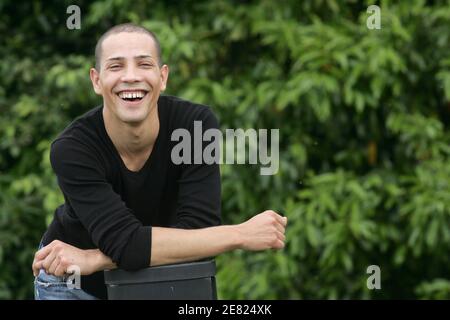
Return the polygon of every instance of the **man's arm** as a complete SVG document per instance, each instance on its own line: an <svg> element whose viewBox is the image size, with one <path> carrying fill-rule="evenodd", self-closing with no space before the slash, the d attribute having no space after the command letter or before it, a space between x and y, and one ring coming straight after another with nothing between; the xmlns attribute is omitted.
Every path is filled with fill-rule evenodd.
<svg viewBox="0 0 450 320"><path fill-rule="evenodd" d="M286 219L278 215L272 211L267 211L260 214L240 225L220 226L201 229L188 230L154 227L152 235L152 249L151 266L158 265L197 260L208 257L213 256L236 249L242 249L255 251L273 248L280 249L284 247Z"/></svg>
<svg viewBox="0 0 450 320"><path fill-rule="evenodd" d="M152 257L148 264L152 266L175 263L193 261L227 252L236 249L255 251L270 249L282 249L284 245L287 219L278 215L274 211L268 210L239 225L229 225L190 230L157 227L153 227L152 236ZM33 265L33 272L36 276L40 268L44 268L47 273L61 276L67 271L70 265L77 265L80 269L82 275L87 275L97 271L116 268L112 260L99 250L82 250L66 244L60 241L55 241L36 253Z"/></svg>

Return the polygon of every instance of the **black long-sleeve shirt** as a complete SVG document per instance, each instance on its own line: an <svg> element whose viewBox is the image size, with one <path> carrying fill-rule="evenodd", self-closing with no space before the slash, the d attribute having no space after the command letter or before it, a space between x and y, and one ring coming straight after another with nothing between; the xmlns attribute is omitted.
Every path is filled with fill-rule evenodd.
<svg viewBox="0 0 450 320"><path fill-rule="evenodd" d="M152 226L174 227L187 229L213 226L221 224L220 213L221 204L220 175L218 164L183 164L175 165L171 160L172 147L179 141L171 141L171 133L178 128L186 128L194 139L194 121L202 121L203 132L210 128L218 128L217 119L208 107L170 96L159 96L158 109L160 125L159 133L150 156L142 168L136 172L128 170L107 134L104 124L101 106L93 109L75 120L56 138L51 147L50 158L52 166L65 199L65 203L56 209L54 218L43 238L43 245L57 239L82 249L98 248L122 269L133 270L148 267L151 259L151 234ZM99 298L106 298L106 290L102 271L89 276L83 276L81 280L82 289Z"/></svg>

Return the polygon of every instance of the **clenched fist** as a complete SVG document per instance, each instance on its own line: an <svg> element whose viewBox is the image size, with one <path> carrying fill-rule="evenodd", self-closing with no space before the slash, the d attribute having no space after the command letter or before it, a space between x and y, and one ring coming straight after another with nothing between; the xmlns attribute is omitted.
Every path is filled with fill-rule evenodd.
<svg viewBox="0 0 450 320"><path fill-rule="evenodd" d="M237 228L240 234L241 242L240 248L246 250L256 251L268 249L280 249L284 248L285 234L285 230L287 223L287 218L282 216L271 210L267 210L255 216L243 223L238 225Z"/></svg>

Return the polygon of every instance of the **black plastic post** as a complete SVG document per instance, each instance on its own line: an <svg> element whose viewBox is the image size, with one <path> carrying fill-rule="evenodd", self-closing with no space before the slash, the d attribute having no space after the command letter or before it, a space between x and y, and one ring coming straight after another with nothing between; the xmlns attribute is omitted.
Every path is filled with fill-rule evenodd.
<svg viewBox="0 0 450 320"><path fill-rule="evenodd" d="M216 267L214 259L208 261L204 261L151 267L132 272L117 269L104 272L108 295L109 300L217 300L216 282L215 281Z"/></svg>

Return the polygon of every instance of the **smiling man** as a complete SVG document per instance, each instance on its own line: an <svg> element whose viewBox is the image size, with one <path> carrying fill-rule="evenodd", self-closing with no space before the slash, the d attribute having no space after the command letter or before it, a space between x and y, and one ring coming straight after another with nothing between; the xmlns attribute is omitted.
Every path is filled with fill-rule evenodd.
<svg viewBox="0 0 450 320"><path fill-rule="evenodd" d="M95 93L103 97L103 105L93 109L75 120L52 143L50 157L52 166L66 202L56 210L54 218L43 238L33 263L36 299L86 299L107 298L102 271L118 267L127 270L136 270L150 266L198 260L238 248L248 250L280 249L284 247L286 219L269 210L255 216L242 224L221 226L220 209L221 205L220 174L218 164L174 164L170 157L174 143L170 139L172 131L183 128L193 132L194 121L201 121L205 130L218 127L217 119L208 107L174 97L159 95L165 90L169 74L169 66L162 64L160 45L155 35L142 27L130 24L112 27L98 41L95 52L97 65L89 71ZM80 289L67 288L65 280L71 265L79 266L82 276Z"/></svg>

